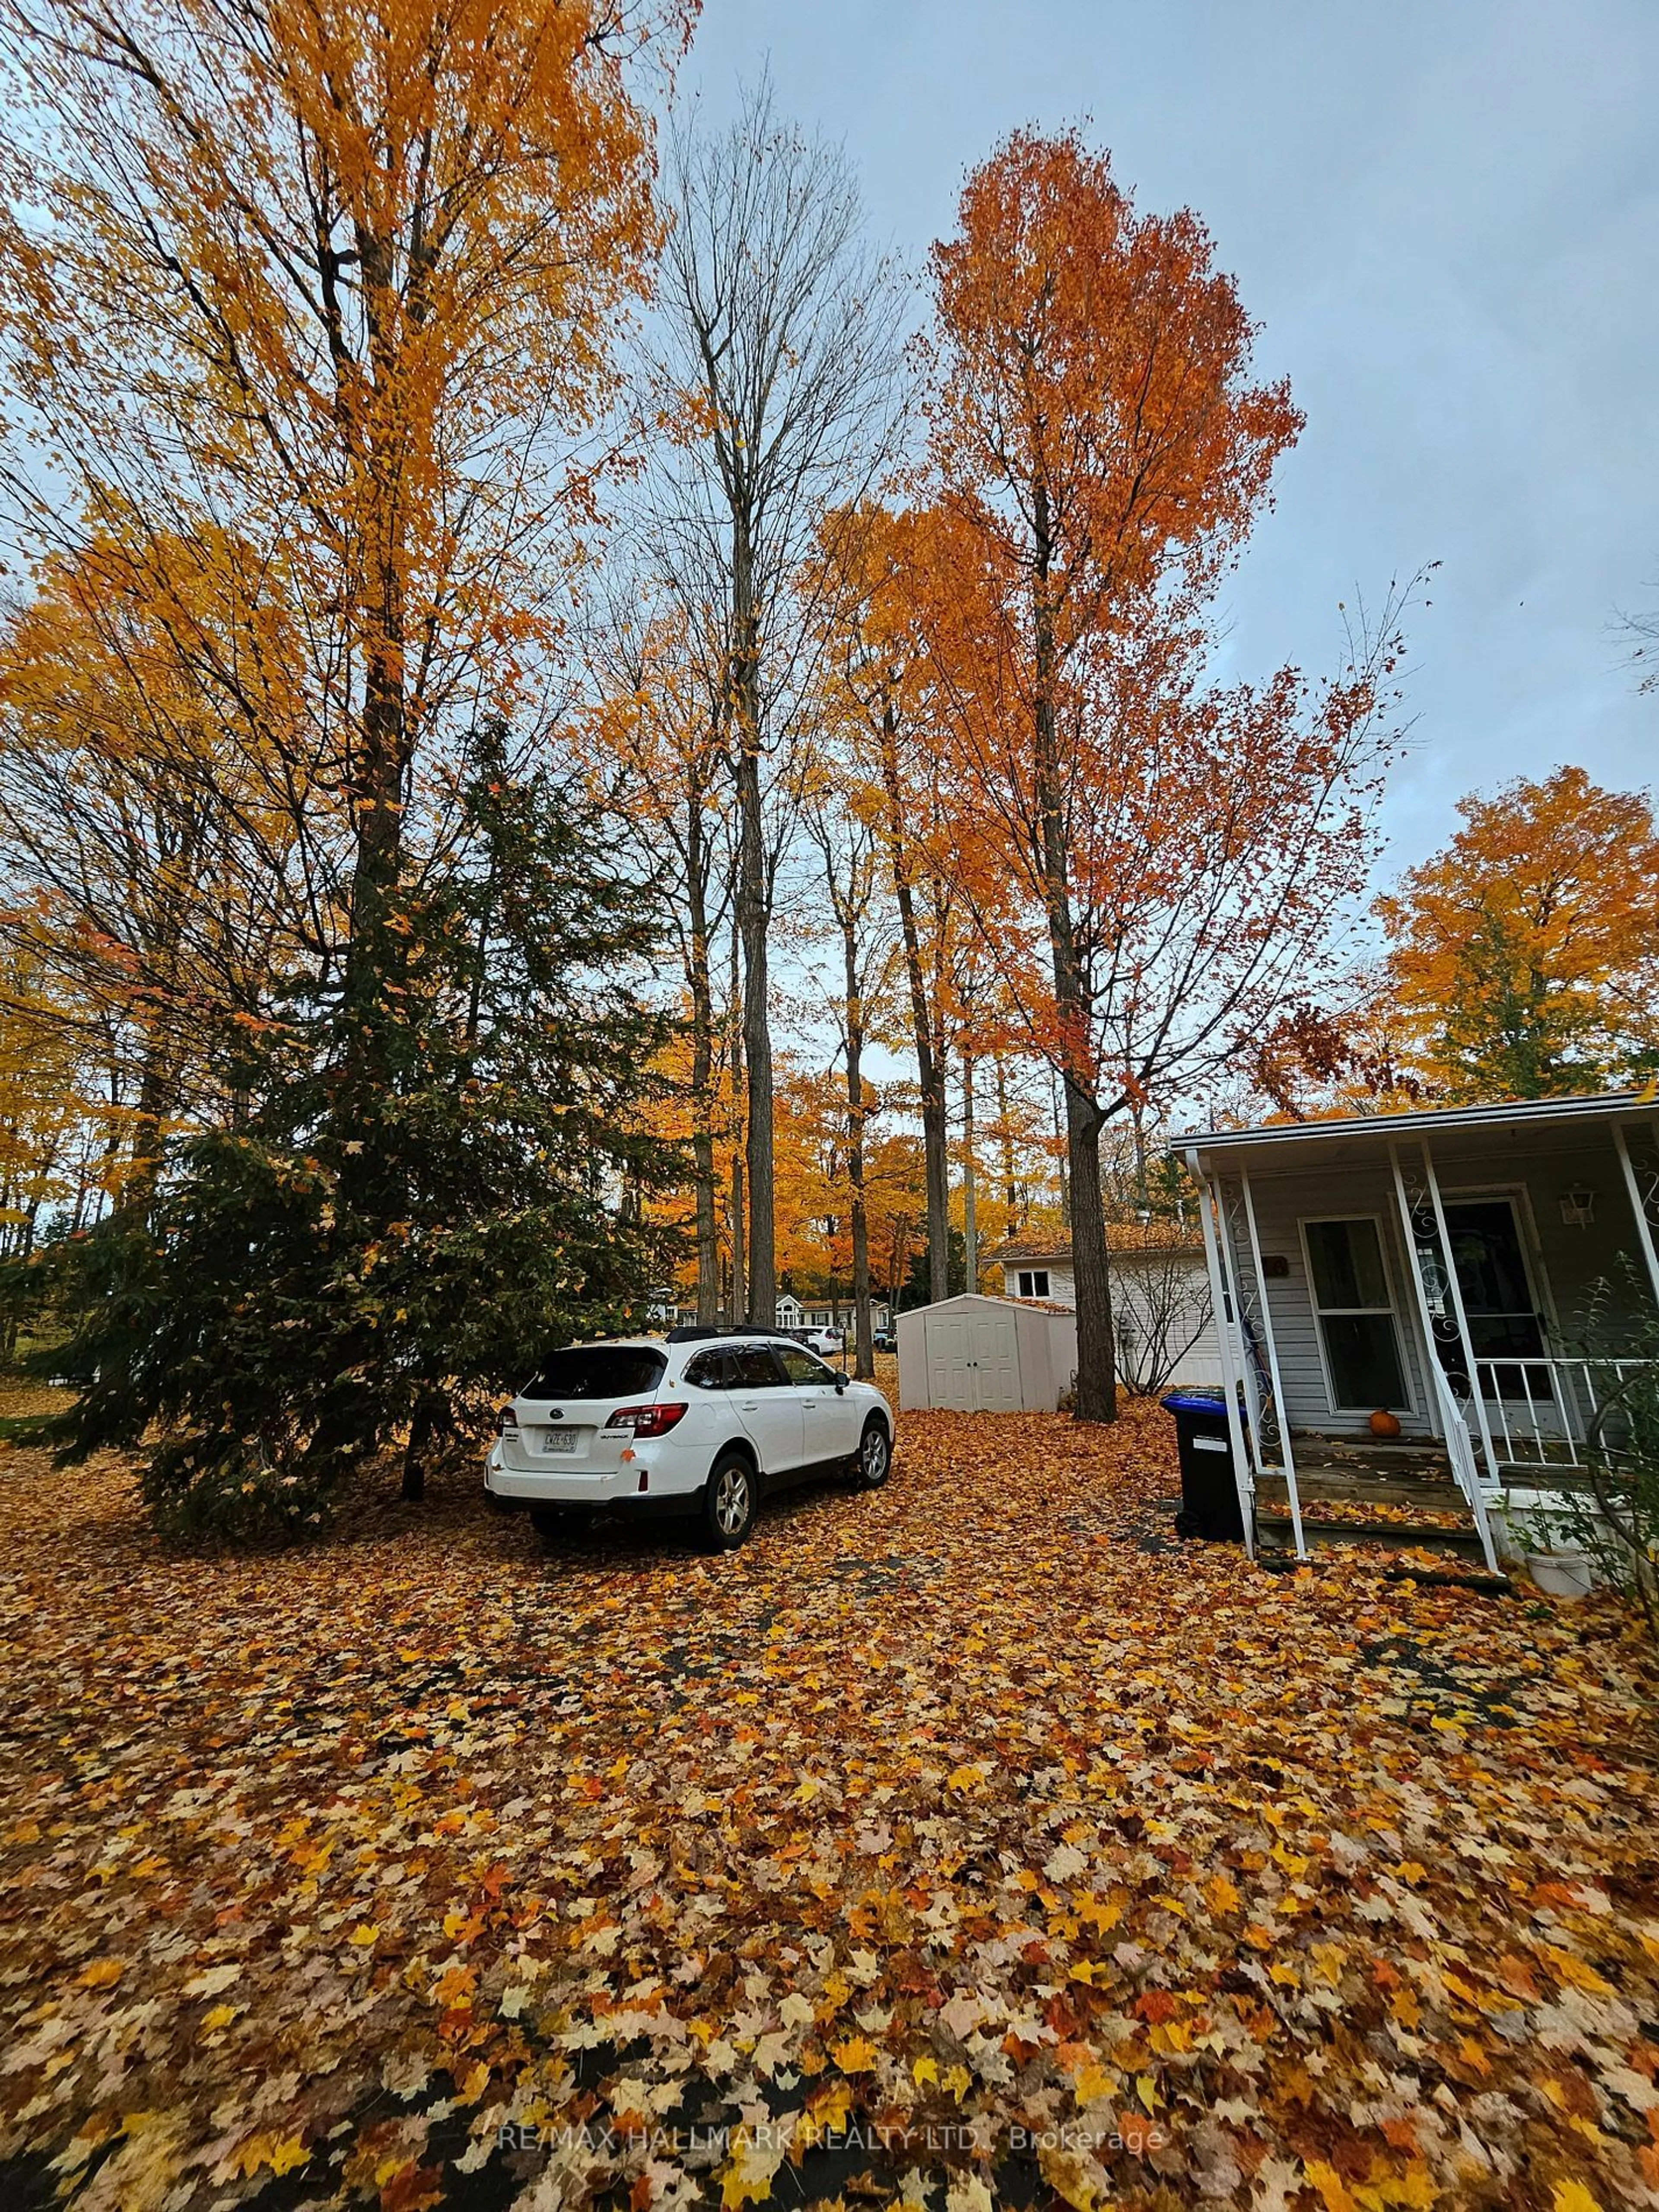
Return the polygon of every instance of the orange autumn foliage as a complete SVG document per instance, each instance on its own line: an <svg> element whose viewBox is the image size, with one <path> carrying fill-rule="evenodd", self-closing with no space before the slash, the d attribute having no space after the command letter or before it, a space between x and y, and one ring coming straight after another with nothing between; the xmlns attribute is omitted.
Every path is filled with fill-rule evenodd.
<svg viewBox="0 0 1659 2212"><path fill-rule="evenodd" d="M1390 942L1382 980L1382 1004L1401 1030L1407 1056L1435 1092L1452 1100L1539 1097L1601 1088L1659 1067L1659 836L1648 796L1601 788L1579 767L1564 767L1540 782L1519 779L1488 796L1470 795L1458 804L1464 823L1446 848L1408 872L1376 906Z"/></svg>
<svg viewBox="0 0 1659 2212"><path fill-rule="evenodd" d="M650 118L633 95L629 59L686 31L691 1L574 0L559 6L397 0L383 9L219 0L40 0L11 11L0 64L27 88L36 126L0 161L0 344L20 429L51 465L16 459L8 477L30 551L73 555L88 537L122 545L164 595L179 546L192 562L222 534L256 556L225 572L235 601L216 631L181 631L173 643L192 682L212 691L240 743L281 757L298 819L320 788L335 793L343 821L313 860L313 896L331 903L348 1014L347 1101L375 1081L368 1042L398 967L394 895L423 777L483 707L509 716L528 695L532 664L556 637L592 482L569 447L603 406L611 333L655 243ZM274 596L289 608L297 653L279 700L262 678L260 608Z"/></svg>
<svg viewBox="0 0 1659 2212"><path fill-rule="evenodd" d="M1074 134L1048 140L1020 132L968 179L957 236L933 253L937 326L928 343L933 568L921 577L930 677L949 764L947 852L1031 1041L1064 1081L1079 1327L1079 1412L1112 1418L1112 1343L1099 1160L1102 1130L1113 1115L1188 1091L1225 1062L1238 1031L1267 1019L1362 875L1364 820L1382 750L1376 716L1393 641L1367 640L1342 680L1311 697L1296 671L1218 690L1209 679L1209 599L1266 500L1272 468L1300 426L1285 386L1250 381L1253 329L1196 216L1146 216Z"/></svg>

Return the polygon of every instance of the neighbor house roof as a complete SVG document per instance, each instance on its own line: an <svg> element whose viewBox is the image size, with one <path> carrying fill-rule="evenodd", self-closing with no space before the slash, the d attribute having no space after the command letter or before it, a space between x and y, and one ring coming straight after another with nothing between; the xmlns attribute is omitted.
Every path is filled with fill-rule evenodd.
<svg viewBox="0 0 1659 2212"><path fill-rule="evenodd" d="M1114 1260L1187 1256L1202 1261L1202 1244L1196 1234L1188 1240L1171 1237L1162 1227L1156 1237L1146 1234L1141 1224L1109 1224L1107 1236L1109 1253ZM1058 1264L1070 1266L1073 1258L1070 1244L1047 1249L1007 1247L992 1255L1004 1267Z"/></svg>

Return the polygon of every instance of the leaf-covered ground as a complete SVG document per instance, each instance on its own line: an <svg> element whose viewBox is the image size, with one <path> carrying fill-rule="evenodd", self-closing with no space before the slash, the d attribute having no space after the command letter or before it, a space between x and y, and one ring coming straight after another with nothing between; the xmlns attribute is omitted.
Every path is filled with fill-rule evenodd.
<svg viewBox="0 0 1659 2212"><path fill-rule="evenodd" d="M744 1553L710 1560L669 1530L545 1555L522 1521L487 1512L469 1474L420 1509L384 1504L308 1555L204 1562L159 1552L117 1464L60 1475L18 1450L3 1458L2 2202L139 2211L200 2207L786 2204L1355 2207L1659 2207L1659 1827L1651 1667L1614 1612L1387 1580L1380 1560L1329 1552L1300 1576L1254 1571L1236 1551L1170 1541L1168 1420L1154 1407L1102 1433L1060 1419L908 1416L892 1486L875 1498L825 1488L771 1506Z"/></svg>

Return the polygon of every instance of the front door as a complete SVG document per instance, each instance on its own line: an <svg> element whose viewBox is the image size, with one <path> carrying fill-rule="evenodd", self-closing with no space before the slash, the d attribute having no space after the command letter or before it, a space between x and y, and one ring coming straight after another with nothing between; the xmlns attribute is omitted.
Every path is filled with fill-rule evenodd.
<svg viewBox="0 0 1659 2212"><path fill-rule="evenodd" d="M838 1387L836 1373L809 1350L794 1345L776 1348L801 1412L803 1425L802 1466L818 1467L852 1456L859 1444L859 1407Z"/></svg>
<svg viewBox="0 0 1659 2212"><path fill-rule="evenodd" d="M1539 1306L1514 1202L1507 1197L1445 1200L1447 1231L1475 1359L1537 1359L1547 1355L1545 1318Z"/></svg>
<svg viewBox="0 0 1659 2212"><path fill-rule="evenodd" d="M1446 1200L1447 1231L1483 1399L1498 1448L1505 1460L1555 1456L1560 1438L1572 1430L1571 1409L1559 1396L1549 1358L1547 1326L1515 1202L1507 1197Z"/></svg>
<svg viewBox="0 0 1659 2212"><path fill-rule="evenodd" d="M775 1480L796 1471L803 1458L803 1417L800 1404L775 1352L769 1345L733 1346L734 1373L732 1397L744 1426L754 1443L763 1478Z"/></svg>

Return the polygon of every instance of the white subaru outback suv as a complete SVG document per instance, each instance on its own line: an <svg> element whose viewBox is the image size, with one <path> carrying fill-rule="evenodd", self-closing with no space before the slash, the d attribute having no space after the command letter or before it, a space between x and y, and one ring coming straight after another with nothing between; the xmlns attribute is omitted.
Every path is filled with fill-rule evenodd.
<svg viewBox="0 0 1659 2212"><path fill-rule="evenodd" d="M580 1523L599 1508L696 1513L716 1549L733 1549L747 1538L760 1495L816 1474L842 1471L871 1490L886 1482L892 1462L894 1424L888 1401L873 1385L842 1376L799 1344L775 1333L684 1328L660 1337L618 1338L577 1345L556 1352L501 1414L501 1431L488 1456L486 1489L501 1502L525 1504L544 1534Z"/></svg>

